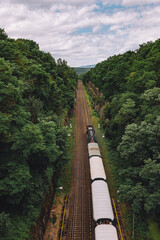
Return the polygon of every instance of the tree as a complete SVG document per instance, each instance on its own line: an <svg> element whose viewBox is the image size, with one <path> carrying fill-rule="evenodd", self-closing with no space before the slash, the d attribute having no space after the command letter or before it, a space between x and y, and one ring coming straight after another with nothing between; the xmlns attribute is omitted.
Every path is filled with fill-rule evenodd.
<svg viewBox="0 0 160 240"><path fill-rule="evenodd" d="M160 209L160 169L160 163L159 163L155 160L149 159L144 161L144 167L141 169L140 174L139 174L147 191L146 197L144 202L144 207L147 213L151 213L155 215L156 215L156 211L158 214L158 209Z"/></svg>
<svg viewBox="0 0 160 240"><path fill-rule="evenodd" d="M8 35L6 34L4 29L0 28L0 40L6 40L8 37Z"/></svg>
<svg viewBox="0 0 160 240"><path fill-rule="evenodd" d="M143 207L144 201L147 194L146 191L145 187L140 183L135 184L137 185L132 184L132 185L125 183L121 185L120 185L119 189L120 197L122 200L130 203L132 207L132 209L134 213L138 214L142 213L144 208Z"/></svg>
<svg viewBox="0 0 160 240"><path fill-rule="evenodd" d="M154 122L158 115L159 115L160 109L160 88L155 87L155 88L147 90L142 94L140 98L141 102L140 101L141 107L141 118L148 122Z"/></svg>
<svg viewBox="0 0 160 240"><path fill-rule="evenodd" d="M12 226L10 220L9 215L4 212L3 211L0 215L0 232L1 240L10 240L11 238L12 230Z"/></svg>
<svg viewBox="0 0 160 240"><path fill-rule="evenodd" d="M158 157L159 151L159 146L158 142L160 139L160 132L159 127L160 121L160 117L157 117L157 118L154 123L155 124L150 124L144 121L139 125L135 124L136 123L131 124L126 127L125 133L122 138L122 142L118 145L118 150L122 159L123 159L126 166L139 166L143 164L144 160L150 158L155 159Z"/></svg>
<svg viewBox="0 0 160 240"><path fill-rule="evenodd" d="M26 166L22 164L19 164L15 162L10 162L7 165L7 169L9 170L5 174L2 180L0 180L0 197L7 203L11 204L12 206L19 205L21 200L25 197L25 193L28 188L29 188L31 175L30 176L29 168Z"/></svg>
<svg viewBox="0 0 160 240"><path fill-rule="evenodd" d="M20 39L16 40L9 38L2 28L0 31L0 131L0 210L10 213L6 216L0 215L0 224L4 221L7 230L0 228L0 235L6 239L27 239L31 225L34 224L39 214L42 203L49 188L52 183L55 172L59 171L62 166L68 160L67 151L67 133L63 126L62 119L66 118L69 110L73 107L74 101L74 93L77 77L73 69L68 66L64 59L59 66L55 61L50 54L39 50L38 44L31 40ZM7 232L9 233L7 222L9 219L12 224L13 235L8 237Z"/></svg>

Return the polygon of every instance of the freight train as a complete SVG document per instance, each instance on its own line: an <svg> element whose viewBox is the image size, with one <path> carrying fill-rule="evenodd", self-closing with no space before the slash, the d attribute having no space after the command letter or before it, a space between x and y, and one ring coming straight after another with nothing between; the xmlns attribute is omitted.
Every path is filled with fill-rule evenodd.
<svg viewBox="0 0 160 240"><path fill-rule="evenodd" d="M95 224L95 240L105 240L103 239L112 240L118 240L117 231L113 224L114 220L114 215L109 191L107 182L106 181L106 176L98 144L94 129L92 125L88 125L86 133L87 137L88 145L88 153L90 169L91 181L92 200L93 212L93 217Z"/></svg>

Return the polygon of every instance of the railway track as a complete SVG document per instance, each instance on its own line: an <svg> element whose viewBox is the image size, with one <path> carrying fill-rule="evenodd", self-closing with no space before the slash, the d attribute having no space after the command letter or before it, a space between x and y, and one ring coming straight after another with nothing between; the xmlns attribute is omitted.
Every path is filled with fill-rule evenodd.
<svg viewBox="0 0 160 240"><path fill-rule="evenodd" d="M77 97L76 112L76 130L75 132L76 146L73 159L72 183L70 196L69 207L69 216L67 234L67 240L95 240L94 232L94 228L92 212L91 190L90 181L90 174L88 156L87 149L86 130L86 126L91 124L90 113L83 86L79 80L78 85ZM121 228L122 234L118 228L118 223L117 226L119 240L126 240L125 232L123 228ZM119 219L119 223L122 227L122 223L117 202L115 200L115 205Z"/></svg>
<svg viewBox="0 0 160 240"><path fill-rule="evenodd" d="M91 193L90 176L90 170L88 158L87 144L86 133L86 126L91 124L90 112L89 109L88 104L86 98L84 88L81 95L82 97L83 106L83 110L84 118L83 116L84 123L84 127L83 131L84 137L83 144L86 151L84 151L84 158L86 159L84 163L85 171L85 175L86 181L85 179L86 185L86 190L85 192L88 203L88 205L85 211L86 211L89 218L89 226L86 222L86 225L88 225L88 238L85 239L90 239L94 240L94 228L92 212L92 204L91 197L92 199ZM83 89L83 86L82 87Z"/></svg>
<svg viewBox="0 0 160 240"><path fill-rule="evenodd" d="M76 131L75 135L76 141L76 148L74 154L72 182L70 198L69 211L69 216L67 236L67 240L80 240L78 239L85 240L94 239L93 235L92 218L91 194L90 186L89 167L87 151L86 137L85 132L87 123L90 121L86 103L85 94L82 83L78 82L77 100L76 111Z"/></svg>
<svg viewBox="0 0 160 240"><path fill-rule="evenodd" d="M85 118L86 122L86 126L89 125L91 125L91 121L89 109L88 104L86 100L85 92L82 96L83 100L84 112L86 117Z"/></svg>

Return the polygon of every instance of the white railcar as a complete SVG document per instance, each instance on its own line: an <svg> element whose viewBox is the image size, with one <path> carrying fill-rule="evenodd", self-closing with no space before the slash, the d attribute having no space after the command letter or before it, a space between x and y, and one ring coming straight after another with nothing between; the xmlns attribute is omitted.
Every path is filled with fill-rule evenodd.
<svg viewBox="0 0 160 240"><path fill-rule="evenodd" d="M111 201L108 186L106 182L102 180L97 180L91 183L92 190L92 195L93 213L93 217L96 222L104 219L113 221L114 220L114 216Z"/></svg>
<svg viewBox="0 0 160 240"><path fill-rule="evenodd" d="M88 150L89 158L92 156L101 156L98 144L94 142L95 143L88 143Z"/></svg>
<svg viewBox="0 0 160 240"><path fill-rule="evenodd" d="M118 240L117 232L116 228L112 225L108 224L102 224L97 226L96 225L95 232L95 240Z"/></svg>
<svg viewBox="0 0 160 240"><path fill-rule="evenodd" d="M96 179L102 179L106 180L106 175L104 169L103 163L101 158L98 156L93 156L92 158L91 156L89 160L90 164L90 169L91 179L92 181Z"/></svg>

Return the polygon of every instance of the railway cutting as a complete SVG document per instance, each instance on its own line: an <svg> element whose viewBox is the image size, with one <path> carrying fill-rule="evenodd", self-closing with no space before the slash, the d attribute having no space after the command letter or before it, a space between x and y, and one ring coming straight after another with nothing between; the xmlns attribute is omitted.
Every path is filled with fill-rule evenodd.
<svg viewBox="0 0 160 240"><path fill-rule="evenodd" d="M67 240L93 240L96 238L97 240L104 239L125 240L125 233L121 227L122 224L116 201L112 200L110 195L105 172L104 170L103 161L98 144L94 129L91 124L90 113L86 99L85 92L82 84L79 80L78 85L76 111L76 127L75 134L76 144L73 161L72 182L69 201L69 213L67 233ZM113 202L114 204L114 210L113 207Z"/></svg>
<svg viewBox="0 0 160 240"><path fill-rule="evenodd" d="M88 158L86 136L86 126L91 123L88 105L86 101L85 92L82 84L79 80L78 85L77 93L76 116L76 129L75 134L76 142L76 146L74 154L73 167L72 181L70 194L69 207L69 215L67 237L68 240L87 240L91 239L94 240L94 233L92 219L91 191L90 182L90 175Z"/></svg>

